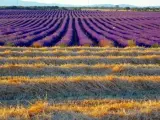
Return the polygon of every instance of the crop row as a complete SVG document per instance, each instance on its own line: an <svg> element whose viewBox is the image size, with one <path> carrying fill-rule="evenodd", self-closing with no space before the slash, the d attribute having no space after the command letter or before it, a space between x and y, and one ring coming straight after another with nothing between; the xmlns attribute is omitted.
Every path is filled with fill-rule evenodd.
<svg viewBox="0 0 160 120"><path fill-rule="evenodd" d="M72 11L16 11L12 12L10 11L2 13L0 10L0 22L1 20L0 27L0 45L4 45L27 46L53 46L57 45L66 46L104 46L104 45L120 47L124 47L129 45L129 41L132 40L134 41L136 45L149 47L156 44L160 44L160 37L159 35L160 27L159 23L160 19L160 14L152 12L150 13L136 13L136 12L131 15L129 15L133 13L127 12L111 12L89 11Z"/></svg>
<svg viewBox="0 0 160 120"><path fill-rule="evenodd" d="M1 73L0 71L0 76L10 76L8 75L15 76L32 76L30 77L39 76L57 76L55 75L62 76L70 76L87 75L91 76L96 75L102 75L100 76L109 75L113 75L111 74L120 75L128 75L137 76L135 75L147 76L145 75L151 76L155 75L156 76L160 74L160 67L158 64L142 65L144 64L139 65L131 64L96 64L92 65L80 64L79 65L75 64L63 64L59 66L53 64L49 65L42 63L38 63L34 64L8 64L0 65Z"/></svg>
<svg viewBox="0 0 160 120"><path fill-rule="evenodd" d="M134 119L136 120L141 119L147 120L148 119L158 119L160 118L159 111L160 113L159 106L160 102L155 100L129 100L115 99L117 100L112 99L108 100L109 99L95 99L97 100L89 99L91 100L86 100L72 101L57 103L53 103L45 101L37 101L33 104L30 104L29 107L24 106L20 105L10 107L6 106L3 106L3 108L0 108L1 116L0 114L0 119L6 120L9 119L31 119L54 120L52 119L57 120L60 118L70 119L72 120L76 118L77 119L92 120L113 120L118 119L123 120L123 119L127 120Z"/></svg>

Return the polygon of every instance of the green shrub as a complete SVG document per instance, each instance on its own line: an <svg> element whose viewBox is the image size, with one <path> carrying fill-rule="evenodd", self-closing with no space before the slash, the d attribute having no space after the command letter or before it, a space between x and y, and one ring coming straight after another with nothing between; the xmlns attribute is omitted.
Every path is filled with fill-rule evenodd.
<svg viewBox="0 0 160 120"><path fill-rule="evenodd" d="M153 44L151 47L154 48L159 48L160 46L158 43Z"/></svg>
<svg viewBox="0 0 160 120"><path fill-rule="evenodd" d="M15 46L14 43L10 42L6 42L5 45L6 46L11 46L9 47Z"/></svg>
<svg viewBox="0 0 160 120"><path fill-rule="evenodd" d="M64 43L62 43L57 46L61 47L66 47L68 46Z"/></svg>
<svg viewBox="0 0 160 120"><path fill-rule="evenodd" d="M133 40L128 40L128 47L135 47L136 46L136 42Z"/></svg>

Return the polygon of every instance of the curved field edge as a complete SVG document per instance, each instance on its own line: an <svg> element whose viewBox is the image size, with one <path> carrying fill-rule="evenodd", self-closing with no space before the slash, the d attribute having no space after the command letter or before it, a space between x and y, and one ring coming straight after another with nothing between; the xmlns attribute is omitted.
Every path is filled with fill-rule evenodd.
<svg viewBox="0 0 160 120"><path fill-rule="evenodd" d="M160 49L159 47L155 48L148 48L136 46L130 47L121 48L115 47L96 47L95 45L95 47L79 46L63 47L59 46L49 47L37 47L39 48L35 47L16 47L4 46L0 46L0 51L7 50L5 49L10 50L29 50L27 49L32 50L43 50L41 51L46 50L73 50L75 51L84 49L82 50L93 50L91 51L96 50L94 51L101 50L107 50L105 49L112 50L118 50L116 49L121 50L155 50L159 49L158 50Z"/></svg>

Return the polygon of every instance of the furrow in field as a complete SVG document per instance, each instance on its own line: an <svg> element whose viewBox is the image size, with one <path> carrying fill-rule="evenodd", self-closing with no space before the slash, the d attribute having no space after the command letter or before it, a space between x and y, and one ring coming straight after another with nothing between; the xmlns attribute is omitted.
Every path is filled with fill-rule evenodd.
<svg viewBox="0 0 160 120"><path fill-rule="evenodd" d="M145 51L137 50L127 50L129 51L121 50L101 50L97 51L83 50L76 51L68 50L30 50L16 51L6 50L1 52L0 53L0 57L6 57L10 56L21 57L26 56L30 57L47 56L53 57L51 56L140 56L145 55L143 56L151 55L149 56L158 55L156 56L160 55L160 52L159 51L149 50L143 50Z"/></svg>
<svg viewBox="0 0 160 120"><path fill-rule="evenodd" d="M54 77L34 77L32 78L23 76L19 77L0 77L0 100L22 100L37 99L37 97L42 98L43 98L47 95L48 99L55 99L55 100L60 98L69 99L70 97L74 99L81 99L84 97L92 98L97 97L105 98L109 97L111 98L138 99L147 98L158 99L160 98L159 93L160 95L160 76L116 76L112 75L114 76L89 76L83 77L85 76L65 77L56 76Z"/></svg>

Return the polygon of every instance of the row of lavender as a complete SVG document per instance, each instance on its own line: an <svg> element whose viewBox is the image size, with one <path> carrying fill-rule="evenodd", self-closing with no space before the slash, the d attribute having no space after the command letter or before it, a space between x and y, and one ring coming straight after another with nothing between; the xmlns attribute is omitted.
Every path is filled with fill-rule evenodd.
<svg viewBox="0 0 160 120"><path fill-rule="evenodd" d="M62 44L71 46L74 45L98 45L101 40L111 42L115 45L113 46L122 47L127 46L129 40L134 40L137 45L149 47L154 44L160 44L160 13L148 12L113 12L91 11L56 11L58 10L52 11L28 11L24 10L20 11L13 11L7 10L5 11L0 11L0 45L6 45L10 43L17 46L30 46L34 44L34 43L38 43L44 46L62 45Z"/></svg>

